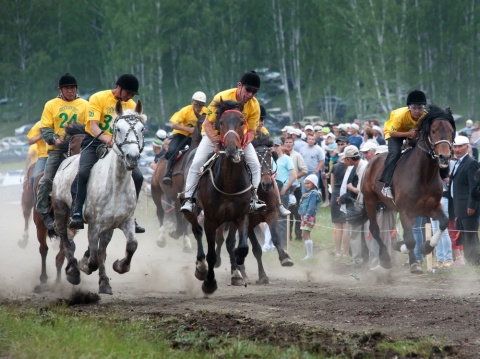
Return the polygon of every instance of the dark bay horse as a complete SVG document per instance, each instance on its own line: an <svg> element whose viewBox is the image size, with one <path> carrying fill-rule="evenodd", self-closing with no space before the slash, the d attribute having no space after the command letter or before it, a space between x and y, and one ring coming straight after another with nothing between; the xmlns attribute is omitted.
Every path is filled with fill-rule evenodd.
<svg viewBox="0 0 480 359"><path fill-rule="evenodd" d="M44 291L48 278L46 270L46 260L49 248L47 242L47 237L52 238L56 237L55 231L48 231L43 221L41 213L37 212L34 208L34 204L38 187L38 183L43 175L43 171L38 174L34 181L33 192L30 180L34 169L35 163L28 168L24 182L21 202L25 223L24 233L21 240L18 241L18 246L25 249L28 244L28 224L33 209L33 221L36 227L36 235L40 246L39 251L41 255L41 265L40 286L36 287L36 291ZM84 135L84 126L75 122L65 126L65 137L62 145L58 146L60 151L64 152L66 157L80 153L81 142ZM59 283L61 279L61 271L64 261L63 253L59 251L56 256L56 266L57 272L56 279L56 283ZM69 236L73 239L73 234Z"/></svg>
<svg viewBox="0 0 480 359"><path fill-rule="evenodd" d="M191 243L187 233L188 229L187 222L180 211L181 203L181 199L177 194L182 192L185 185L185 175L193 158L194 152L202 138L201 128L206 116L197 115L198 120L192 136L192 141L188 150L182 154L179 160L177 160L173 167L172 177L172 181L171 185L164 184L163 181L168 161L163 156L159 161L152 177L151 184L151 188L152 198L156 206L156 212L160 225L157 241L159 247L166 247L165 229L164 225L165 213L162 202L162 197L166 197L174 206L176 222L176 230L170 233L171 237L177 239L183 235L183 251L187 253L192 253L192 248Z"/></svg>
<svg viewBox="0 0 480 359"><path fill-rule="evenodd" d="M264 269L262 259L262 248L258 240L254 230L261 222L266 222L270 229L272 240L278 252L281 265L286 267L293 266L294 264L287 252L282 247L280 238L277 231L278 218L277 201L277 196L273 188L272 168L271 163L272 160L271 149L273 142L266 137L252 141L252 144L257 154L261 167L261 181L257 193L260 200L264 201L267 205L266 211L249 214L248 236L252 245L252 251L257 261L259 278L256 284L269 284L269 279ZM233 285L242 286L247 278L244 265L240 266L241 276L234 270L237 266L234 253L235 241L235 232L230 228L226 243L227 249L230 256L232 274L231 283ZM217 262L216 267L221 266L220 254L224 239L222 227L217 232L217 247L216 251L217 255Z"/></svg>
<svg viewBox="0 0 480 359"><path fill-rule="evenodd" d="M185 217L192 225L192 230L197 241L197 258L195 275L199 280L203 280L202 290L206 294L211 294L217 289L217 285L214 272L214 267L216 262L215 241L217 229L223 224L229 222L232 231L238 231L239 239L239 244L235 251L237 265L242 265L248 252L247 230L248 224L249 205L251 198L251 182L250 175L243 157L244 133L246 121L242 113L243 102L225 101L221 99L217 106L217 122L216 126L219 130L221 145L223 149L216 154L217 157L210 168L205 170L199 182L197 189L197 205L204 210L204 227L208 248L206 257L203 249L202 238L203 231L197 220L197 213L184 212Z"/></svg>
<svg viewBox="0 0 480 359"><path fill-rule="evenodd" d="M378 202L382 202L389 208L399 212L404 234L404 240L397 243L395 249L404 253L408 253L411 273L421 273L422 270L413 252L415 241L412 228L416 217L423 216L439 220L440 230L436 232L430 241L426 241L422 249L425 254L430 253L438 243L441 235L448 225L448 219L445 215L440 202L443 190L440 174L440 170L448 170L455 133L455 124L450 109L443 109L435 105L430 105L427 109L428 113L420 120L416 134L417 145L403 154L396 166L392 183L394 194L394 200L384 197L381 192L382 188L377 183L383 170L386 153L376 156L370 162L365 172L362 188L367 216L370 221L370 232L380 246L380 263L383 268L391 268L391 260L386 247L381 240L379 228L376 218Z"/></svg>

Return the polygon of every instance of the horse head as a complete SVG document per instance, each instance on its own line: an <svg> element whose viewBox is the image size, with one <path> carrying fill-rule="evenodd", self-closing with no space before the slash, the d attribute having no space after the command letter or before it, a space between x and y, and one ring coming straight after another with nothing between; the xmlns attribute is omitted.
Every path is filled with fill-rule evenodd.
<svg viewBox="0 0 480 359"><path fill-rule="evenodd" d="M224 102L222 98L220 98L220 102L216 104L217 108L217 125L220 135L220 141L228 158L235 163L239 163L241 160L241 156L245 143L244 134L246 121L242 113L244 105L244 102L237 102L229 100Z"/></svg>
<svg viewBox="0 0 480 359"><path fill-rule="evenodd" d="M433 159L437 160L440 168L448 168L451 156L453 139L454 141L456 126L450 108L443 109L435 105L429 105L427 109L427 114L421 119L418 127L419 129L417 136L418 144L422 150L430 155Z"/></svg>
<svg viewBox="0 0 480 359"><path fill-rule="evenodd" d="M271 149L274 143L267 137L252 140L252 144L256 152L261 168L261 183L262 188L265 192L269 191L273 185L273 181L272 177L273 173L271 164L272 158Z"/></svg>
<svg viewBox="0 0 480 359"><path fill-rule="evenodd" d="M145 123L147 119L145 115L143 115L143 107L141 101L138 101L135 110L131 110L131 109L124 111L120 100L116 103L115 111L117 116L114 121L113 128L113 137L115 146L123 160L127 170L133 170L137 165L141 153L144 147L144 137L143 133Z"/></svg>

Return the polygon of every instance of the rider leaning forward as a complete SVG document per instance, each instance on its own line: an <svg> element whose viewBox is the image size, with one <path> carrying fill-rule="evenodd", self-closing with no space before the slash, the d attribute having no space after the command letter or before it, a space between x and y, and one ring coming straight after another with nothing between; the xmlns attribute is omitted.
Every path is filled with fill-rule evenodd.
<svg viewBox="0 0 480 359"><path fill-rule="evenodd" d="M255 151L251 143L255 136L255 132L259 124L260 112L260 107L255 95L260 87L260 78L256 72L252 71L244 74L238 83L236 88L229 89L218 93L208 107L209 112L204 123L204 128L205 134L198 147L187 177L186 184L185 201L180 211L193 212L193 202L192 197L200 179L199 174L200 168L207 160L210 154L215 151L219 144L219 137L218 133L214 128L214 124L216 120L216 109L215 105L220 102L221 97L224 101L231 100L238 102L244 101L244 105L243 114L248 126L248 135L247 144L244 149L245 161L249 167L252 175L252 200L250 204L251 211L265 210L266 204L259 200L256 193L260 180L260 165Z"/></svg>
<svg viewBox="0 0 480 359"><path fill-rule="evenodd" d="M384 126L385 140L388 140L388 154L385 163L384 170L379 180L383 185L382 194L388 198L394 199L391 189L391 183L395 167L401 155L401 149L405 138L414 139L419 120L426 114L425 107L427 102L425 94L419 90L414 90L407 95L407 107L402 107L391 112L390 118Z"/></svg>
<svg viewBox="0 0 480 359"><path fill-rule="evenodd" d="M103 144L111 148L114 143L111 126L115 116L115 108L118 100L122 101L123 110L135 109L136 104L132 99L134 95L138 95L139 83L138 79L134 75L128 74L124 74L118 78L115 88L98 92L92 95L89 100L89 110L85 125L85 130L87 134L82 142L82 151L80 157L79 171L75 179L72 184L71 190L72 200L70 229L84 229L83 211L83 207L86 197L87 185L91 170L94 165L98 160L96 151L99 146ZM135 186L137 201L143 182L143 175L137 166L132 172L132 176ZM139 226L135 219L135 233L144 233L145 229Z"/></svg>
<svg viewBox="0 0 480 359"><path fill-rule="evenodd" d="M48 157L45 165L44 174L39 183L38 188L36 208L39 213L42 213L43 220L48 230L54 229L54 223L49 198L52 191L53 179L60 165L64 158L64 153L59 150L57 146L62 144L65 133L64 127L69 123L74 122L84 124L87 118L88 102L77 95L78 86L76 78L67 72L59 80L58 87L59 95L46 103L41 118L40 131L43 138L47 145Z"/></svg>
<svg viewBox="0 0 480 359"><path fill-rule="evenodd" d="M173 131L168 151L166 152L165 157L168 161L163 183L168 184L172 184L172 170L179 152L181 150L187 146L191 146L192 137L199 115L205 115L208 113L208 109L204 106L206 102L206 94L200 91L198 91L193 94L191 104L182 108L172 116L170 120Z"/></svg>

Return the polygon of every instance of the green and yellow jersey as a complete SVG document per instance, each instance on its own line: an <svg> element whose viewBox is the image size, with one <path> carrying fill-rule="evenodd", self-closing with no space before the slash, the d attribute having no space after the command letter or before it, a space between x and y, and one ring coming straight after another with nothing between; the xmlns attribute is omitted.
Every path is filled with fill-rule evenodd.
<svg viewBox="0 0 480 359"><path fill-rule="evenodd" d="M116 117L115 108L118 99L113 95L112 90L101 91L94 94L90 97L89 102L88 116L85 125L86 132L90 134L93 138L95 136L90 129L90 121L98 121L100 129L107 135L112 136L111 127L113 123L113 119ZM131 99L126 102L122 102L123 110L131 109L135 109L136 103Z"/></svg>
<svg viewBox="0 0 480 359"><path fill-rule="evenodd" d="M170 122L183 126L190 127L192 128L196 126L198 120L196 116L192 104L184 107L177 112L171 117ZM185 136L191 137L193 135L186 131L182 130L174 129L172 133L175 134L181 134ZM203 107L199 114L207 114L209 110L205 107Z"/></svg>
<svg viewBox="0 0 480 359"><path fill-rule="evenodd" d="M64 127L69 123L74 122L85 124L88 108L88 102L80 97L72 101L66 101L59 97L51 100L46 103L41 118L41 123L40 128L51 128L55 134L62 138L64 137L65 133ZM56 146L47 144L47 150L57 150Z"/></svg>

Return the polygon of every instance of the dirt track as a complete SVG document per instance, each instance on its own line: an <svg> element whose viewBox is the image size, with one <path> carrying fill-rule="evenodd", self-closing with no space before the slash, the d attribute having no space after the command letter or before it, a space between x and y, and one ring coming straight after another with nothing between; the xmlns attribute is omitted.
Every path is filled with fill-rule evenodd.
<svg viewBox="0 0 480 359"><path fill-rule="evenodd" d="M322 334L322 342L328 346L331 337L331 346L340 345L338 339L350 334L367 335L363 341L365 354L375 341L384 337L405 338L433 337L444 340L445 345L437 356L462 357L476 357L480 351L480 283L470 269L459 269L416 276L412 275L402 266L398 266L389 274L364 270L353 273L340 264L331 262L327 253L319 253L316 264L304 264L297 258L293 258L296 264L291 268L281 268L274 253L265 254L267 275L271 278L268 286L256 285L256 265L251 254L246 262L251 282L246 288L229 286L229 270L225 254L222 266L216 271L219 288L215 294L206 299L201 292L201 283L194 278L195 254L183 254L181 242L170 240L166 248L156 246L157 224L152 213L142 218L143 213L136 213L140 223L146 226L147 234L138 235L139 246L133 260L130 273L120 275L113 271L112 264L115 259L123 257L125 241L121 232L115 234L108 251L107 268L114 296L102 296L99 305L86 306L82 310L94 311L101 315L114 311L129 316L177 316L197 329L199 324L215 333L228 333L248 338L262 339L281 346L309 342L309 335L319 338L318 328L325 328L327 333ZM0 273L1 298L19 300L29 299L46 305L56 298L70 298L73 287L64 281L54 292L35 294L32 289L39 283L40 259L33 224L30 229L30 241L26 249L20 249L16 244L22 233L23 220L19 203L3 203L0 212L0 236L3 246L0 256ZM97 293L98 273L87 276L82 273L81 291ZM86 231L82 231L76 238L77 258L86 250ZM54 260L55 250L51 250L47 260L49 283L53 283L55 275ZM342 353L343 348L331 349L330 353Z"/></svg>

